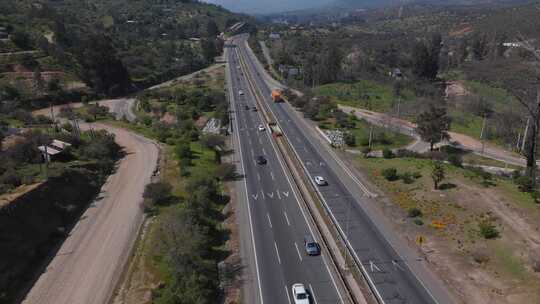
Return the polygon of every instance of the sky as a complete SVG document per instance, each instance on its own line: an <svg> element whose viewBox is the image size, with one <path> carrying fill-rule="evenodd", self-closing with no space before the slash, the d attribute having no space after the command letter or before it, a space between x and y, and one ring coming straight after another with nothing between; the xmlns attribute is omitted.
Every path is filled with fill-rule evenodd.
<svg viewBox="0 0 540 304"><path fill-rule="evenodd" d="M262 14L294 10L317 7L318 6L334 2L334 0L203 0L210 3L218 4L234 12L241 12L251 14Z"/></svg>

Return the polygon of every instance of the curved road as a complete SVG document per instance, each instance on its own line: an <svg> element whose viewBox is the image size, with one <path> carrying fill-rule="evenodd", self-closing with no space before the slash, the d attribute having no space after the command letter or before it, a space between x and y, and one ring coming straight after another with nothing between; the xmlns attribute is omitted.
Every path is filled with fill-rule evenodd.
<svg viewBox="0 0 540 304"><path fill-rule="evenodd" d="M150 140L125 130L100 124L92 124L92 129L104 129L116 135L116 142L124 148L126 155L118 164L116 172L110 176L102 188L98 199L92 203L82 216L50 263L22 302L26 304L101 304L107 303L121 274L142 222L143 216L140 204L145 185L149 183L157 165L159 151L157 146ZM89 125L81 124L81 128L88 129Z"/></svg>

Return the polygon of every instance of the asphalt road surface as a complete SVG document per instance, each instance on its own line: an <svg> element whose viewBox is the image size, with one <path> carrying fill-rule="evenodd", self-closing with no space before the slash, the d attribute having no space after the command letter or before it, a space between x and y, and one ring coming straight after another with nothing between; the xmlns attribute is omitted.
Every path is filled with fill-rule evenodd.
<svg viewBox="0 0 540 304"><path fill-rule="evenodd" d="M365 270L380 302L387 303L412 303L416 304L429 303L453 303L452 298L444 286L423 264L412 250L402 243L382 217L374 215L372 203L365 195L367 191L355 178L348 169L343 166L333 152L314 136L306 122L296 114L294 109L287 103L273 103L270 97L271 91L266 81L265 72L257 62L254 54L248 51L246 42L247 36L237 36L234 40L239 52L249 65L250 75L256 83L287 138L312 179L316 176L322 176L329 182L328 186L318 188L328 212L346 236L349 246L353 248L355 258Z"/></svg>
<svg viewBox="0 0 540 304"><path fill-rule="evenodd" d="M92 124L93 129L104 129L116 135L116 142L124 148L126 155L119 163L116 172L109 177L99 196L84 213L42 275L41 275L23 301L26 304L103 304L107 303L120 276L136 237L142 220L142 209L140 205L145 185L149 183L156 166L158 158L158 148L152 141L128 131L99 124ZM87 124L81 124L81 128L89 128Z"/></svg>
<svg viewBox="0 0 540 304"><path fill-rule="evenodd" d="M244 174L244 179L237 188L240 214L245 216L243 244L248 244L252 256L247 258L250 267L244 301L248 303L292 303L291 286L295 283L303 283L312 295L313 303L342 303L341 295L337 290L334 279L330 273L326 256L307 256L303 247L304 236L313 235L312 229L298 200L296 192L290 181L290 176L286 172L280 159L268 130L259 131L258 126L263 123L261 113L252 109L256 106L254 97L248 87L245 76L239 67L236 50L232 48L226 48L228 89L230 96L232 112L232 127L240 174ZM268 163L260 166L256 161L257 156L264 156ZM243 91L243 95L238 94Z"/></svg>

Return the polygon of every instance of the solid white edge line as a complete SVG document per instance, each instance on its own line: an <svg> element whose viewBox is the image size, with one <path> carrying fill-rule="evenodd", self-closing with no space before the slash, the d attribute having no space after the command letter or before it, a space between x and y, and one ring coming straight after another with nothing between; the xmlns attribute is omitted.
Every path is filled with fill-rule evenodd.
<svg viewBox="0 0 540 304"><path fill-rule="evenodd" d="M253 246L255 261L257 280L258 285L259 289L259 295L260 303L264 304L263 296L262 291L262 286L260 276L257 253L254 235L253 229L253 225L249 200L249 195L247 189L247 183L245 177L243 183L246 196L246 201L248 209L248 216L250 225L251 239ZM228 82L229 86L230 103L235 104L234 95L232 91L233 89L232 84L232 80L229 63L227 63L227 67L226 74L231 81ZM237 129L236 135L239 145L241 145L240 137L238 131L239 126L238 121L238 116L235 112L235 122ZM240 156L240 161L241 167L243 172L245 172L243 156L242 150L241 146L238 147ZM227 53L228 56L228 50Z"/></svg>
<svg viewBox="0 0 540 304"><path fill-rule="evenodd" d="M284 164L280 154L278 153L278 149L268 133L267 134L268 138L273 148L276 153L276 156L281 166L283 171L285 172L285 176L289 184L294 195L298 206L304 218L311 235L315 239L315 235L312 228L310 223L305 213L303 208L301 206L299 197L295 187L294 187L289 176L290 172L287 171ZM328 262L323 257L323 262L327 270L329 277L330 277L341 303L345 303L340 293L333 275L332 274L328 265ZM258 113L262 122L262 114ZM275 115L269 106L271 112ZM264 197L264 192L263 195Z"/></svg>

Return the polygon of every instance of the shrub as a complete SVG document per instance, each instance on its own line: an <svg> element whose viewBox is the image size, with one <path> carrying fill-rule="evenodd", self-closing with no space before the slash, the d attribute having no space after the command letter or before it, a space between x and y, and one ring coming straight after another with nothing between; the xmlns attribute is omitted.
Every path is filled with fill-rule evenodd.
<svg viewBox="0 0 540 304"><path fill-rule="evenodd" d="M236 168L234 164L228 163L224 163L219 165L216 169L216 175L219 179L224 180L230 180L236 177Z"/></svg>
<svg viewBox="0 0 540 304"><path fill-rule="evenodd" d="M459 155L455 154L451 154L448 158L449 163L456 167L462 167L462 157Z"/></svg>
<svg viewBox="0 0 540 304"><path fill-rule="evenodd" d="M420 218L415 218L413 221L416 225L421 226L424 224L423 220Z"/></svg>
<svg viewBox="0 0 540 304"><path fill-rule="evenodd" d="M479 224L480 234L486 239L493 239L498 237L499 236L499 232L495 226L489 221L483 221Z"/></svg>
<svg viewBox="0 0 540 304"><path fill-rule="evenodd" d="M412 173L413 178L418 179L422 177L422 174L418 171Z"/></svg>
<svg viewBox="0 0 540 304"><path fill-rule="evenodd" d="M399 179L398 172L397 174L397 170L398 169L390 167L392 168L387 168L383 170L382 171L381 173L384 178L389 181L395 181Z"/></svg>
<svg viewBox="0 0 540 304"><path fill-rule="evenodd" d="M535 203L540 204L540 191L536 190L532 192L531 193L531 198L533 199Z"/></svg>
<svg viewBox="0 0 540 304"><path fill-rule="evenodd" d="M357 146L356 145L356 137L352 134L353 133L347 132L344 134L344 138L345 144L351 147Z"/></svg>
<svg viewBox="0 0 540 304"><path fill-rule="evenodd" d="M408 209L408 213L407 211L408 217L414 218L417 217L421 217L423 214L421 210L418 208L415 207Z"/></svg>
<svg viewBox="0 0 540 304"><path fill-rule="evenodd" d="M361 152L363 153L364 157L368 157L369 153L371 152L371 148L367 147L363 147Z"/></svg>
<svg viewBox="0 0 540 304"><path fill-rule="evenodd" d="M150 200L154 203L159 204L167 203L172 196L172 187L170 183L164 182L157 182L155 183L151 183L146 186L143 194L143 198Z"/></svg>
<svg viewBox="0 0 540 304"><path fill-rule="evenodd" d="M485 249L477 249L472 252L472 257L475 262L479 264L483 264L488 262L490 258L489 255L488 251Z"/></svg>
<svg viewBox="0 0 540 304"><path fill-rule="evenodd" d="M384 148L382 152L383 152L383 157L386 159L390 159L394 157L394 153L388 148Z"/></svg>
<svg viewBox="0 0 540 304"><path fill-rule="evenodd" d="M526 176L519 176L515 181L516 185L517 185L520 191L525 192L532 192L534 188L534 182L530 177Z"/></svg>
<svg viewBox="0 0 540 304"><path fill-rule="evenodd" d="M415 179L413 177L411 173L407 172L401 174L400 179L406 184L411 184L413 183Z"/></svg>

